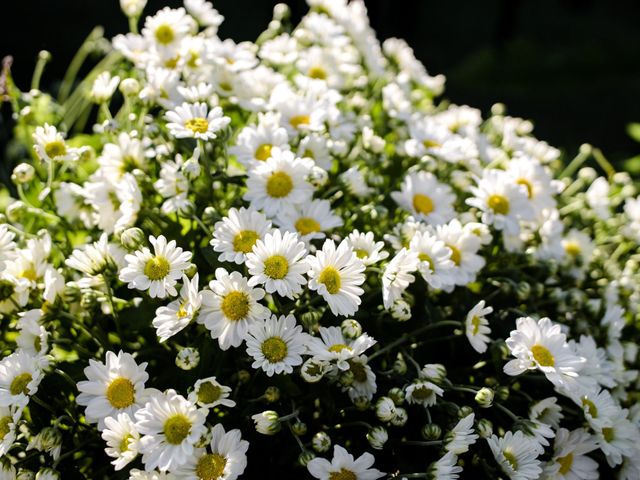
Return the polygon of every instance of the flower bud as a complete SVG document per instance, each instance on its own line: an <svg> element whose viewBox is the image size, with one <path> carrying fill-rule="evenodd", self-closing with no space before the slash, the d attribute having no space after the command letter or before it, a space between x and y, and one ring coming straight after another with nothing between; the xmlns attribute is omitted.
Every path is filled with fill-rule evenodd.
<svg viewBox="0 0 640 480"><path fill-rule="evenodd" d="M473 409L469 406L466 405L459 408L457 414L460 419L464 418L473 413Z"/></svg>
<svg viewBox="0 0 640 480"><path fill-rule="evenodd" d="M304 422L298 421L297 421L291 425L292 431L295 435L300 436L305 435L307 432L307 426Z"/></svg>
<svg viewBox="0 0 640 480"><path fill-rule="evenodd" d="M191 158L184 163L182 167L182 171L186 178L192 181L198 178L201 172L202 168L197 159Z"/></svg>
<svg viewBox="0 0 640 480"><path fill-rule="evenodd" d="M509 387L505 386L501 386L496 390L496 394L499 400L503 401L503 402L507 400L509 398L510 390L509 392Z"/></svg>
<svg viewBox="0 0 640 480"><path fill-rule="evenodd" d="M419 375L421 379L429 380L437 383L441 383L445 379L447 375L447 371L444 365L440 364L425 364L421 371Z"/></svg>
<svg viewBox="0 0 640 480"><path fill-rule="evenodd" d="M190 347L186 347L179 351L176 357L175 362L178 367L186 371L191 370L196 367L199 363L200 359L200 355L197 349Z"/></svg>
<svg viewBox="0 0 640 480"><path fill-rule="evenodd" d="M441 437L442 433L442 429L439 425L432 423L424 425L421 431L422 436L425 440L430 441L437 440Z"/></svg>
<svg viewBox="0 0 640 480"><path fill-rule="evenodd" d="M60 455L63 440L61 431L57 428L53 427L47 427L42 430L30 440L26 450L35 449L39 451L49 453L54 461L58 459Z"/></svg>
<svg viewBox="0 0 640 480"><path fill-rule="evenodd" d="M126 16L131 18L135 18L139 17L147 4L147 0L120 0L120 6L123 12Z"/></svg>
<svg viewBox="0 0 640 480"><path fill-rule="evenodd" d="M129 228L123 231L120 236L120 242L122 246L126 249L130 251L136 250L146 239L144 232L140 228L135 227Z"/></svg>
<svg viewBox="0 0 640 480"><path fill-rule="evenodd" d="M352 400L353 405L359 410L362 411L369 409L371 403L368 397L363 395L361 396L355 396Z"/></svg>
<svg viewBox="0 0 640 480"><path fill-rule="evenodd" d="M376 426L367 433L366 438L373 449L381 450L388 439L388 435L387 431L384 427L380 426Z"/></svg>
<svg viewBox="0 0 640 480"><path fill-rule="evenodd" d="M288 19L291 13L290 9L288 5L284 3L279 3L274 6L273 11L273 19L278 21L282 21Z"/></svg>
<svg viewBox="0 0 640 480"><path fill-rule="evenodd" d="M206 207L203 212L202 216L202 220L205 224L210 225L214 224L216 222L221 219L221 218L218 212L212 207Z"/></svg>
<svg viewBox="0 0 640 480"><path fill-rule="evenodd" d="M405 425L408 419L408 415L406 410L404 408L398 407L396 410L396 415L392 420L391 418L391 423L395 426L401 427Z"/></svg>
<svg viewBox="0 0 640 480"><path fill-rule="evenodd" d="M300 372L303 380L309 383L315 383L322 379L326 370L327 366L326 362L325 362L311 358L306 360L302 366Z"/></svg>
<svg viewBox="0 0 640 480"><path fill-rule="evenodd" d="M328 181L329 177L327 171L317 166L313 166L309 174L309 182L317 188L324 186Z"/></svg>
<svg viewBox="0 0 640 480"><path fill-rule="evenodd" d="M255 427L258 432L265 435L272 435L278 432L281 428L279 420L279 416L277 412L272 410L268 410L261 413L253 415L252 418L255 423Z"/></svg>
<svg viewBox="0 0 640 480"><path fill-rule="evenodd" d="M249 371L242 369L237 372L238 377L238 381L243 384L245 384L251 379L251 375Z"/></svg>
<svg viewBox="0 0 640 480"><path fill-rule="evenodd" d="M352 385L355 379L355 374L350 370L345 371L341 372L338 380L340 384L344 387L348 387Z"/></svg>
<svg viewBox="0 0 640 480"><path fill-rule="evenodd" d="M341 324L341 331L345 338L350 339L354 339L358 337L362 334L362 328L361 324L357 321L353 319L345 319Z"/></svg>
<svg viewBox="0 0 640 480"><path fill-rule="evenodd" d="M475 396L475 400L481 408L487 408L491 407L493 402L494 396L494 392L491 388L484 387L479 390Z"/></svg>
<svg viewBox="0 0 640 480"><path fill-rule="evenodd" d="M407 371L407 365L405 360L401 353L398 353L395 362L394 360L393 369L394 373L398 374L399 375L404 375Z"/></svg>
<svg viewBox="0 0 640 480"><path fill-rule="evenodd" d="M280 389L276 386L269 386L265 391L264 396L265 400L269 403L272 403L277 402L280 398Z"/></svg>
<svg viewBox="0 0 640 480"><path fill-rule="evenodd" d="M408 302L403 299L397 299L393 304L390 312L393 318L401 322L408 321L411 317L411 307Z"/></svg>
<svg viewBox="0 0 640 480"><path fill-rule="evenodd" d="M303 467L306 467L308 463L316 457L315 453L309 450L305 450L299 455L298 460L299 464Z"/></svg>
<svg viewBox="0 0 640 480"><path fill-rule="evenodd" d="M376 411L376 415L381 421L385 422L389 422L395 417L397 413L397 409L392 399L388 397L380 397L376 403L375 407Z"/></svg>
<svg viewBox="0 0 640 480"><path fill-rule="evenodd" d="M316 452L321 453L327 452L330 448L332 442L330 436L325 432L322 431L315 434L312 439L312 447Z"/></svg>
<svg viewBox="0 0 640 480"><path fill-rule="evenodd" d="M403 404L405 400L405 396L402 389L397 387L393 387L395 388L390 389L387 395L390 399L391 398L396 406L400 406Z"/></svg>
<svg viewBox="0 0 640 480"><path fill-rule="evenodd" d="M483 438L490 438L493 433L493 426L491 421L485 418L478 420L476 425L476 429L479 435Z"/></svg>
<svg viewBox="0 0 640 480"><path fill-rule="evenodd" d="M119 89L122 94L126 96L137 96L140 91L140 83L134 78L126 78L122 80L119 86Z"/></svg>
<svg viewBox="0 0 640 480"><path fill-rule="evenodd" d="M23 202L19 200L15 200L7 206L5 212L8 219L12 222L17 222L24 221L25 217L28 213L28 209L27 205Z"/></svg>
<svg viewBox="0 0 640 480"><path fill-rule="evenodd" d="M33 166L27 163L21 163L14 168L11 178L16 185L20 184L24 184L32 181L35 175L35 170Z"/></svg>

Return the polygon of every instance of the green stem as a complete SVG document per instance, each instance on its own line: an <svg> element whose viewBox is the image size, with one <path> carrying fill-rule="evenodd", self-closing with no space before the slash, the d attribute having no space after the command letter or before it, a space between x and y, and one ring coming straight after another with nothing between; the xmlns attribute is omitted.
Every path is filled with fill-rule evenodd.
<svg viewBox="0 0 640 480"><path fill-rule="evenodd" d="M596 148L597 149L593 149L593 156L600 166L606 173L609 179L615 175L616 171L612 164L605 157L600 149Z"/></svg>
<svg viewBox="0 0 640 480"><path fill-rule="evenodd" d="M70 63L68 68L64 76L58 95L58 103L62 103L66 101L70 93L76 78L82 66L92 49L94 41L102 37L104 32L103 28L98 26L94 28L78 50Z"/></svg>
<svg viewBox="0 0 640 480"><path fill-rule="evenodd" d="M38 55L38 59L36 64L32 78L31 85L31 90L39 90L41 78L45 67L51 57L50 53L45 51L41 51Z"/></svg>
<svg viewBox="0 0 640 480"><path fill-rule="evenodd" d="M571 177L589 157L592 152L591 146L587 146L587 148L581 148L578 154L557 177L560 178Z"/></svg>

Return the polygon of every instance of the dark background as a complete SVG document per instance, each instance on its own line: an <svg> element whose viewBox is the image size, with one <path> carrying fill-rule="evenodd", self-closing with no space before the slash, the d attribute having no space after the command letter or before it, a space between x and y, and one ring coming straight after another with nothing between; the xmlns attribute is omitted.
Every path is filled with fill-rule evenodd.
<svg viewBox="0 0 640 480"><path fill-rule="evenodd" d="M616 162L640 152L640 146L629 139L625 131L626 123L640 120L640 2L633 0L423 0L408 1L366 0L372 25L381 39L393 36L405 38L432 74L444 73L448 78L445 96L453 102L481 108L486 114L492 103L505 102L510 114L534 120L537 136L573 155L581 143L588 142L602 148L605 154ZM47 48L54 56L46 71L43 81L44 88L55 88L74 52L95 24L104 25L108 37L127 30L127 22L116 0L4 0L0 9L0 57L10 53L14 56L13 72L19 86L28 89L37 51ZM274 0L216 0L213 5L226 17L219 35L237 40L253 40L263 30L271 16ZM179 6L178 0L150 0L145 11L147 15L166 5ZM295 22L308 8L302 0L289 1Z"/></svg>

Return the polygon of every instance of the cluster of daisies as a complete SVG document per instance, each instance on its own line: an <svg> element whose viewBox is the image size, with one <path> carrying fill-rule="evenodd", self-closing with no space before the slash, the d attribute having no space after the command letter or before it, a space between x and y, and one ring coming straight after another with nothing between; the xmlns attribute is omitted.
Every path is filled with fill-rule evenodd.
<svg viewBox="0 0 640 480"><path fill-rule="evenodd" d="M295 26L285 5L276 5L272 22L254 43L218 38L222 15L205 0L184 0L184 8L165 8L144 18L145 0L120 0L131 31L110 41L92 35L80 52L99 51L104 57L85 78L75 78L75 63L55 96L35 89L22 93L5 70L3 93L16 113L11 152L20 159L0 199L0 480L98 478L141 480L226 480L276 477L333 480L494 478L568 480L640 479L640 422L637 329L640 316L640 196L629 174L616 171L600 151L586 144L572 161L533 135L531 122L509 116L496 104L485 119L477 109L441 101L445 78L429 75L404 40L377 41L362 0L308 0L310 10ZM40 55L35 86L50 55Z"/></svg>

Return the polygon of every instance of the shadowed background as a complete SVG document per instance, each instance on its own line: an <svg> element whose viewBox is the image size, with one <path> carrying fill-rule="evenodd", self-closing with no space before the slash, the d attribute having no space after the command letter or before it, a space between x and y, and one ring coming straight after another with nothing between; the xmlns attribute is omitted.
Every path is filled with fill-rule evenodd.
<svg viewBox="0 0 640 480"><path fill-rule="evenodd" d="M393 36L405 38L431 74L444 73L447 77L446 97L454 103L472 105L486 112L494 102L505 102L510 114L534 120L536 135L573 156L581 143L588 142L598 146L616 163L640 152L640 147L626 135L626 123L640 120L640 3L633 0L556 0L410 1L366 0L372 25L381 39ZM13 72L19 87L28 89L37 51L47 48L53 55L42 82L44 88L55 88L77 48L96 24L104 25L107 38L127 30L127 22L116 0L10 0L2 5L0 36L0 56L14 55ZM274 0L215 0L213 5L227 18L220 29L220 36L241 40L254 40L271 18ZM182 3L176 0L150 0L144 14L150 14L166 5L176 7ZM288 1L295 21L308 10L303 0ZM0 142L6 141L7 133L0 123Z"/></svg>

